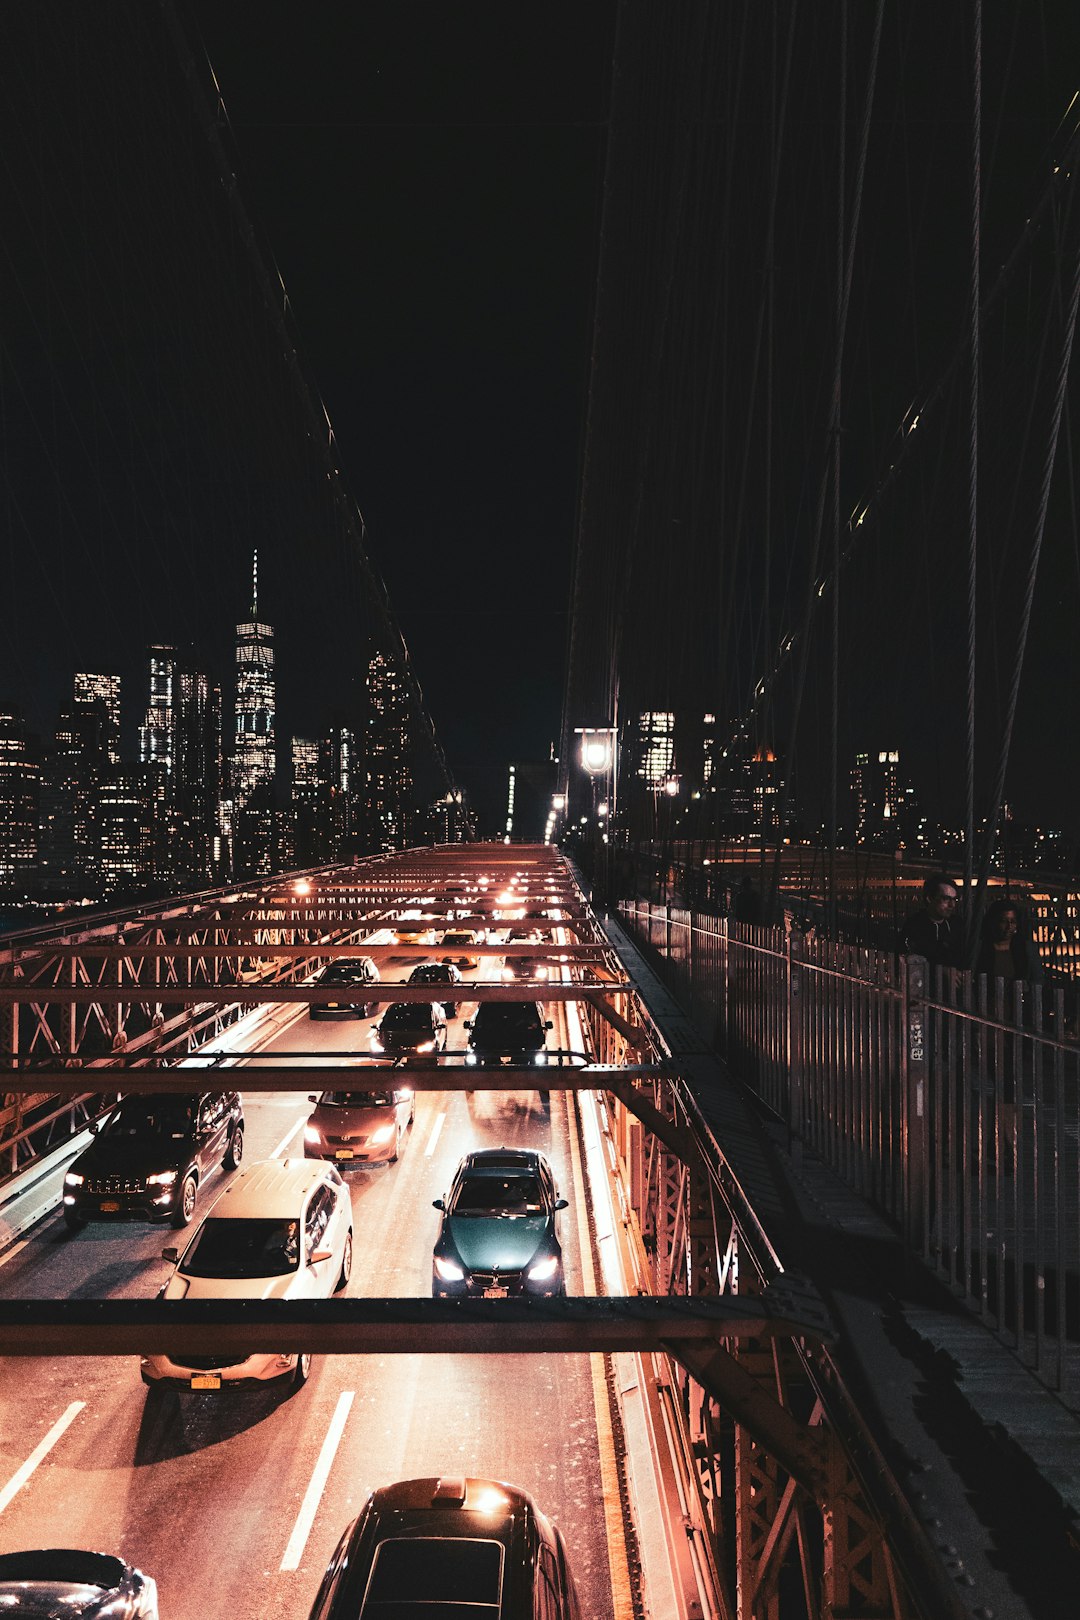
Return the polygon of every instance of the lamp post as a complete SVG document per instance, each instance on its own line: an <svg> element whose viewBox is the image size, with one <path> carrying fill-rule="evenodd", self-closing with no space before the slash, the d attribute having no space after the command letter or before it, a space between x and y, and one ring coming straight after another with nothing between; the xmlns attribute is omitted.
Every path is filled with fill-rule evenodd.
<svg viewBox="0 0 1080 1620"><path fill-rule="evenodd" d="M579 763L592 781L592 817L594 836L593 884L600 892L599 896L606 904L609 889L610 841L606 827L612 825L615 811L617 786L616 732L614 727L577 727L574 732L581 737ZM610 789L606 788L610 778Z"/></svg>

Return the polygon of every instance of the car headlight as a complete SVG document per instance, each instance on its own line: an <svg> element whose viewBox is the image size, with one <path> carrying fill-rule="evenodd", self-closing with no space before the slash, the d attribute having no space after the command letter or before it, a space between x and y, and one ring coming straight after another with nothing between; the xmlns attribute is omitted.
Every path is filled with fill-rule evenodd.
<svg viewBox="0 0 1080 1620"><path fill-rule="evenodd" d="M475 1052L471 1051L467 1051L465 1057L466 1064L471 1066L477 1064L477 1057Z"/></svg>
<svg viewBox="0 0 1080 1620"><path fill-rule="evenodd" d="M372 1135L371 1139L372 1145L380 1145L387 1142L395 1135L396 1129L396 1125L387 1125L380 1128Z"/></svg>
<svg viewBox="0 0 1080 1620"><path fill-rule="evenodd" d="M547 1064L547 1054L546 1050L540 1050L534 1054L534 1064L542 1066Z"/></svg>
<svg viewBox="0 0 1080 1620"><path fill-rule="evenodd" d="M558 1256L550 1255L539 1261L529 1270L528 1275L529 1280L539 1282L547 1281L554 1277L559 1268Z"/></svg>
<svg viewBox="0 0 1080 1620"><path fill-rule="evenodd" d="M384 1052L384 1047L380 1041L372 1037L371 1043L371 1047L373 1051L380 1053Z"/></svg>
<svg viewBox="0 0 1080 1620"><path fill-rule="evenodd" d="M316 1145L321 1141L321 1136L318 1128L308 1123L304 1130L304 1138L306 1142Z"/></svg>
<svg viewBox="0 0 1080 1620"><path fill-rule="evenodd" d="M436 1042L432 1040L421 1044L416 1048L417 1054L424 1054L432 1052L436 1050Z"/></svg>
<svg viewBox="0 0 1080 1620"><path fill-rule="evenodd" d="M175 1169L149 1174L146 1179L148 1185L159 1185L166 1186L171 1185L176 1181L178 1173Z"/></svg>
<svg viewBox="0 0 1080 1620"><path fill-rule="evenodd" d="M85 1177L80 1174L72 1172L67 1172L64 1178L64 1185L73 1187L82 1186L85 1182Z"/></svg>
<svg viewBox="0 0 1080 1620"><path fill-rule="evenodd" d="M451 1260L441 1257L435 1257L434 1262L435 1271L442 1280L455 1282L464 1280L465 1274L461 1266Z"/></svg>

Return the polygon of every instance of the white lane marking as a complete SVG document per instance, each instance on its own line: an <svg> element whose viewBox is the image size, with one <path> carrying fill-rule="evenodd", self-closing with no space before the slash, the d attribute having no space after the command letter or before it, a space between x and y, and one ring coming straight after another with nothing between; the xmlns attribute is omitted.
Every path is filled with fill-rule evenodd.
<svg viewBox="0 0 1080 1620"><path fill-rule="evenodd" d="M356 1392L344 1391L340 1395L318 1459L291 1535L279 1567L281 1571L298 1569L310 1531L345 1425Z"/></svg>
<svg viewBox="0 0 1080 1620"><path fill-rule="evenodd" d="M295 1121L288 1132L274 1150L270 1156L273 1160L280 1156L300 1127L306 1120L307 1116L305 1115Z"/></svg>
<svg viewBox="0 0 1080 1620"><path fill-rule="evenodd" d="M26 1238L16 1243L3 1254L0 1258L0 1267L3 1267L16 1257L31 1242L31 1238Z"/></svg>
<svg viewBox="0 0 1080 1620"><path fill-rule="evenodd" d="M429 1157L433 1155L438 1140L446 1118L446 1113L444 1111L439 1113L434 1123L425 1151L425 1156Z"/></svg>
<svg viewBox="0 0 1080 1620"><path fill-rule="evenodd" d="M0 1493L0 1513L2 1513L33 1473L39 1464L62 1436L86 1403L82 1401L76 1401L71 1403L26 1461L12 1477Z"/></svg>

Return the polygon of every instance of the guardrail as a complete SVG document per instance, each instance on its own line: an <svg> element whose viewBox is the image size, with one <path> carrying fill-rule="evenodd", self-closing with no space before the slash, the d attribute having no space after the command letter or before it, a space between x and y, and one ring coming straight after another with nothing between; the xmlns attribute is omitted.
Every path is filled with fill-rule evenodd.
<svg viewBox="0 0 1080 1620"><path fill-rule="evenodd" d="M889 1218L923 1259L1051 1388L1066 1388L1080 1330L1080 1047L1066 1035L1064 992L926 966L925 961L809 937L794 928L761 927L688 909L630 901L618 911L640 938L666 959L673 983L701 1033L788 1128L794 1153L808 1147Z"/></svg>

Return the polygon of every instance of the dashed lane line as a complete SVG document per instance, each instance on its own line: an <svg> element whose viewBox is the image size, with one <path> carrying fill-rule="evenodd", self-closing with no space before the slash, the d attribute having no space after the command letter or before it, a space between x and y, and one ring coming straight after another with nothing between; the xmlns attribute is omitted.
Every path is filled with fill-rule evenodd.
<svg viewBox="0 0 1080 1620"><path fill-rule="evenodd" d="M0 1492L0 1513L2 1513L26 1483L44 1458L58 1441L85 1406L84 1401L76 1401L71 1403L31 1454Z"/></svg>
<svg viewBox="0 0 1080 1620"><path fill-rule="evenodd" d="M292 1571L298 1568L355 1395L355 1391L343 1391L340 1395L299 1513L279 1567L281 1571Z"/></svg>
<svg viewBox="0 0 1080 1620"><path fill-rule="evenodd" d="M438 1114L433 1126L424 1152L426 1157L432 1157L446 1118L445 1110Z"/></svg>

